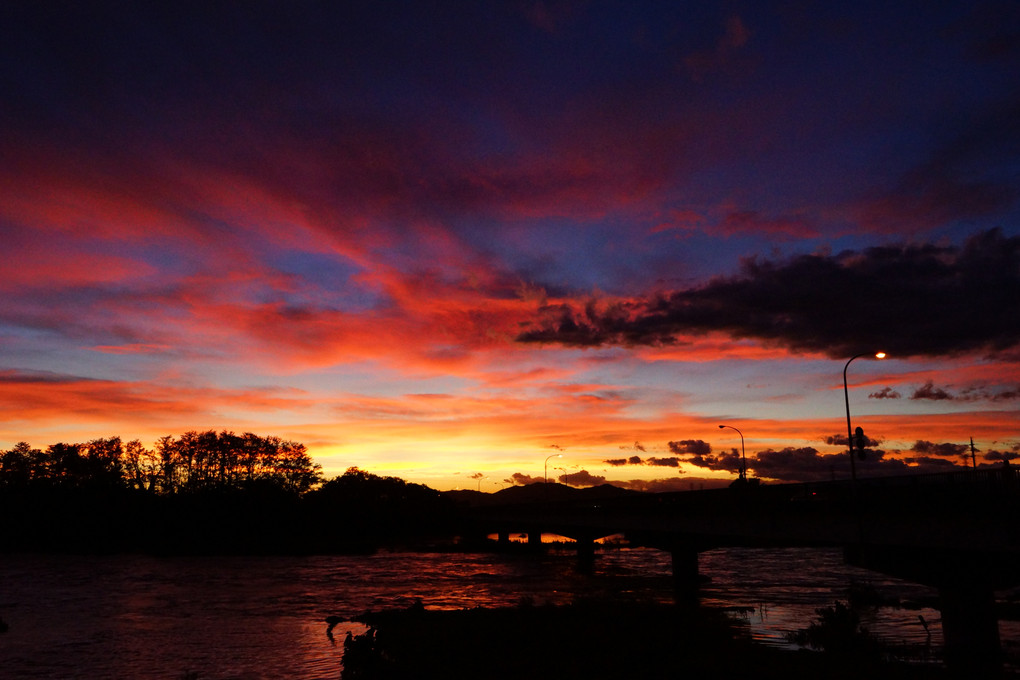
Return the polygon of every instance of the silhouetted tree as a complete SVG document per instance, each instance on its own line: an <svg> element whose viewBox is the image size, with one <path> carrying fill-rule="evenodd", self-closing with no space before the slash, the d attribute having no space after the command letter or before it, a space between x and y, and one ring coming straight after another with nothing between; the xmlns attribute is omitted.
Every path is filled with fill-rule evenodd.
<svg viewBox="0 0 1020 680"><path fill-rule="evenodd" d="M156 488L162 494L173 495L177 490L179 485L177 479L178 475L177 470L179 462L176 455L173 436L167 435L158 439L155 446L155 454L158 461L158 476Z"/></svg>
<svg viewBox="0 0 1020 680"><path fill-rule="evenodd" d="M383 477L352 467L341 476L335 477L308 495L307 502L324 517L332 518L337 530L356 540L373 541L395 537L442 531L453 509L450 501L437 491L421 484L410 483L395 477Z"/></svg>
<svg viewBox="0 0 1020 680"><path fill-rule="evenodd" d="M280 480L284 489L296 493L302 493L308 491L321 481L321 466L315 464L307 453L306 447L302 444L294 442L282 442L276 441L272 449L275 459L274 477Z"/></svg>
<svg viewBox="0 0 1020 680"><path fill-rule="evenodd" d="M126 484L131 488L141 491L154 492L160 477L161 466L159 457L156 452L145 448L138 439L131 441L124 445L122 460L123 472Z"/></svg>
<svg viewBox="0 0 1020 680"><path fill-rule="evenodd" d="M114 437L107 439L96 439L89 442L84 448L79 483L86 487L111 489L124 486L122 456L123 458L123 447L120 437Z"/></svg>
<svg viewBox="0 0 1020 680"><path fill-rule="evenodd" d="M23 487L29 485L33 481L47 478L47 458L41 450L32 448L27 442L19 442L11 450L0 453L0 486L17 487Z"/></svg>
<svg viewBox="0 0 1020 680"><path fill-rule="evenodd" d="M79 444L58 443L49 446L46 451L47 463L47 478L57 485L69 487L79 486L85 472L86 467L85 460L82 454L85 445Z"/></svg>
<svg viewBox="0 0 1020 680"><path fill-rule="evenodd" d="M394 477L381 477L353 467L323 485L321 467L312 460L303 444L271 436L208 430L161 437L150 450L136 439L125 443L118 437L92 439L87 443L56 443L41 451L22 441L9 451L0 451L0 534L9 540L0 549L50 549L96 551L138 549L162 552L261 552L365 549L391 538L418 536L425 532L443 532L453 504L438 491Z"/></svg>
<svg viewBox="0 0 1020 680"><path fill-rule="evenodd" d="M218 490L273 486L295 494L301 494L315 487L321 480L321 467L312 460L303 444L282 440L277 437L263 437L249 432L239 435L226 431L219 433L211 430L204 432L189 431L177 438L166 436L157 441L149 472L156 477L152 486L164 494L193 493Z"/></svg>

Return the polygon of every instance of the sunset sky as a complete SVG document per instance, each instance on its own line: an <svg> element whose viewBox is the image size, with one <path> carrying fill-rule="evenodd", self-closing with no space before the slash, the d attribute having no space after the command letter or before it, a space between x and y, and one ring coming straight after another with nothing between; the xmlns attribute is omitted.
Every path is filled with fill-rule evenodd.
<svg viewBox="0 0 1020 680"><path fill-rule="evenodd" d="M849 477L842 369L852 355L884 349L887 360L857 359L847 369L853 426L863 426L871 448L857 472L870 476L971 464L970 438L981 466L1020 455L1020 4L1013 2L521 2L171 2L7 2L0 13L0 449L117 436L151 446L159 436L210 429L273 435L304 443L328 477L354 466L438 488L496 489L543 478L547 457L549 476L579 486L608 482L640 489L682 489L731 481L739 463L741 430L751 476L787 481Z"/></svg>

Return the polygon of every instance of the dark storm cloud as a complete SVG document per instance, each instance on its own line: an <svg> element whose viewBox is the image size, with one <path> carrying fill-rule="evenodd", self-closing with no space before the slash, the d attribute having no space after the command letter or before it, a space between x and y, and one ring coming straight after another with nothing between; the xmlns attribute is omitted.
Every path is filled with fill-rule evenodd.
<svg viewBox="0 0 1020 680"><path fill-rule="evenodd" d="M909 450L888 452L874 447L876 443L870 440L864 459L855 459L857 475L867 477L875 477L947 472L964 469L970 459L969 446L952 443L936 443L919 440ZM850 462L847 453L822 454L812 447L795 448L790 447L780 450L765 450L748 459L748 468L755 476L789 483L821 481L847 478L850 471ZM992 451L980 456L983 460L995 463L1020 457L1020 449L1009 452ZM841 443L845 446L845 436Z"/></svg>
<svg viewBox="0 0 1020 680"><path fill-rule="evenodd" d="M571 486L584 487L598 486L607 482L604 476L593 475L585 470L580 470L579 472L564 474L558 477L558 481Z"/></svg>
<svg viewBox="0 0 1020 680"><path fill-rule="evenodd" d="M848 444L846 435L839 434L823 437L823 442L829 445L846 447ZM865 434L865 446L870 448L878 446L881 443L880 440L873 439Z"/></svg>
<svg viewBox="0 0 1020 680"><path fill-rule="evenodd" d="M914 391L910 398L914 400L949 401L969 402L980 401L989 401L996 402L1020 399L1020 387L1002 389L998 391L993 391L983 387L972 386L965 389L956 394L952 393L948 389L935 386L931 380Z"/></svg>
<svg viewBox="0 0 1020 680"><path fill-rule="evenodd" d="M722 452L714 455L706 454L697 454L683 460L685 462L700 467L712 470L734 472L739 471L742 467L741 455L735 448L728 452Z"/></svg>
<svg viewBox="0 0 1020 680"><path fill-rule="evenodd" d="M936 401L943 400L949 400L954 399L952 395L943 389L935 387L931 381L919 388L912 394L910 398L916 400L932 400Z"/></svg>
<svg viewBox="0 0 1020 680"><path fill-rule="evenodd" d="M668 442L669 450L673 453L679 455L693 454L698 455L705 455L711 453L711 444L702 440L682 440L678 441L672 441Z"/></svg>
<svg viewBox="0 0 1020 680"><path fill-rule="evenodd" d="M543 482L545 481L543 477L535 477L522 473L514 473L511 477L503 481L517 485L527 485L538 482Z"/></svg>
<svg viewBox="0 0 1020 680"><path fill-rule="evenodd" d="M675 457L669 457L663 458L651 457L645 460L645 464L652 466L669 467L679 467L679 458Z"/></svg>
<svg viewBox="0 0 1020 680"><path fill-rule="evenodd" d="M961 466L950 460L943 458L927 456L919 456L915 457L905 457L898 460L910 466L898 472L904 474L951 472L960 469Z"/></svg>
<svg viewBox="0 0 1020 680"><path fill-rule="evenodd" d="M662 458L656 457L650 457L643 459L638 456L632 456L626 459L609 459L602 462L612 466L637 465L642 465L679 468L680 459L677 457L666 457Z"/></svg>
<svg viewBox="0 0 1020 680"><path fill-rule="evenodd" d="M982 460L988 461L994 463L999 463L1017 460L1020 456L1020 444L1009 451L1002 451L994 450L986 452L981 456Z"/></svg>
<svg viewBox="0 0 1020 680"><path fill-rule="evenodd" d="M611 466L640 465L644 462L641 457L635 455L628 458L608 459L603 462Z"/></svg>
<svg viewBox="0 0 1020 680"><path fill-rule="evenodd" d="M789 447L778 451L770 450L759 452L753 460L749 460L749 468L757 477L773 479L783 482L808 482L847 478L850 471L848 453L822 454L812 447L795 448ZM958 467L950 460L934 456L890 457L885 451L868 448L864 459L854 460L858 476L875 477L949 471Z"/></svg>
<svg viewBox="0 0 1020 680"><path fill-rule="evenodd" d="M755 476L789 482L823 481L837 476L837 469L842 474L843 468L850 469L846 454L821 454L812 447L793 448L788 447L779 451L769 450L761 451L749 462L748 466Z"/></svg>
<svg viewBox="0 0 1020 680"><path fill-rule="evenodd" d="M869 398L880 399L897 399L901 398L901 394L888 386L879 391L869 394Z"/></svg>
<svg viewBox="0 0 1020 680"><path fill-rule="evenodd" d="M644 300L600 306L593 300L582 306L564 305L545 307L531 329L519 334L518 341L582 347L660 345L676 344L679 336L723 332L737 338L750 338L796 351L820 352L833 357L853 356L863 348L880 348L895 356L943 356L969 352L995 352L1015 348L1020 341L1020 237L1006 237L998 228L972 236L962 247L912 244L869 248L862 251L797 256L781 262L758 258L744 262L740 276L714 279L703 286L656 295Z"/></svg>
<svg viewBox="0 0 1020 680"><path fill-rule="evenodd" d="M966 455L969 453L969 446L961 444L951 443L935 443L923 440L917 440L911 448L911 451L927 456L950 457Z"/></svg>

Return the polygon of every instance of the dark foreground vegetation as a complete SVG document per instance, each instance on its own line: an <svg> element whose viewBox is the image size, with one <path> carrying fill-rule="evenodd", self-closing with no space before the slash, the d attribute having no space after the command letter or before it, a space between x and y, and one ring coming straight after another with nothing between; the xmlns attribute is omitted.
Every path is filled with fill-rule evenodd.
<svg viewBox="0 0 1020 680"><path fill-rule="evenodd" d="M876 654L861 654L855 645L820 652L783 650L754 644L720 611L636 603L584 602L564 607L523 605L515 608L432 611L421 607L364 614L358 619L371 627L369 633L345 641L343 680L386 680L400 678L544 678L598 680L630 677L653 678L788 680L794 678L934 680L949 677L941 667L912 665L884 660Z"/></svg>
<svg viewBox="0 0 1020 680"><path fill-rule="evenodd" d="M144 552L159 554L216 553L327 553L371 550L382 541L420 540L432 532L445 532L452 517L452 502L433 489L390 477L380 477L355 468L327 481L301 444L253 434L208 431L161 438L150 451L136 441L124 443L119 438L99 439L83 444L55 444L42 451L22 442L9 451L0 451L0 533L3 551Z"/></svg>

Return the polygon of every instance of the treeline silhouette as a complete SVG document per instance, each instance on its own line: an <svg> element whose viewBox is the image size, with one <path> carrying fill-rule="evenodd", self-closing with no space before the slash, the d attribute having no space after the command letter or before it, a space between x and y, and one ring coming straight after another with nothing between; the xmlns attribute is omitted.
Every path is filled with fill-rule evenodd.
<svg viewBox="0 0 1020 680"><path fill-rule="evenodd" d="M84 444L55 443L45 450L33 449L25 442L20 443L0 457L0 483L7 485L43 485L84 488L130 488L161 494L169 494L215 489L243 489L255 486L268 486L300 493L308 490L321 480L321 467L312 461L302 444L249 433L238 435L231 432L189 431L178 438L167 436L160 438L153 449L146 449L138 439L123 444L120 437L96 439Z"/></svg>
<svg viewBox="0 0 1020 680"><path fill-rule="evenodd" d="M59 443L38 450L23 441L0 455L0 551L145 552L160 554L217 553L313 553L363 551L388 542L419 539L430 532L444 532L452 516L452 504L437 491L393 477L380 477L354 467L327 482L302 443L245 433L209 431L161 437L150 450L136 440L125 443L118 437L71 444Z"/></svg>

